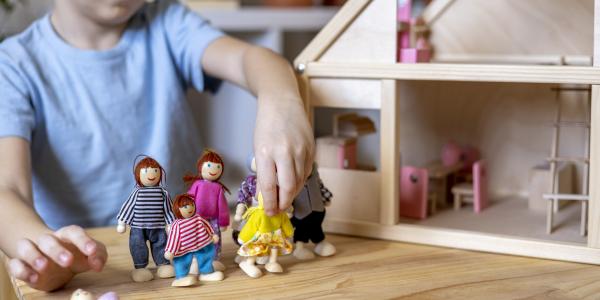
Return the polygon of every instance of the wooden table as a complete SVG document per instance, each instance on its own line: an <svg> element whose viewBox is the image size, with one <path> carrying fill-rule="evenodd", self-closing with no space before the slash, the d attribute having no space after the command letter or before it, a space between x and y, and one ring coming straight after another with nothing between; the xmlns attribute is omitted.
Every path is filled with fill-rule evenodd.
<svg viewBox="0 0 600 300"><path fill-rule="evenodd" d="M463 163L457 163L453 165L447 166L443 165L442 161L433 161L426 164L425 167L428 171L430 181L434 183L433 191L435 196L432 197L433 201L431 208L431 214L435 214L437 209L437 205L441 204L442 208L447 206L448 177L453 174L457 173L459 171L463 168Z"/></svg>
<svg viewBox="0 0 600 300"><path fill-rule="evenodd" d="M230 239L230 232L225 232L224 259L227 264L226 279L221 282L203 284L190 288L172 288L170 279L155 280L147 283L132 283L129 277L131 262L127 245L128 241L127 235L118 235L112 228L90 230L92 235L106 243L110 256L107 266L102 273L91 273L79 275L63 290L48 294L34 290L21 283L17 283L18 292L22 299L65 299L77 288L83 288L97 294L111 290L118 292L122 299L227 299L312 299L316 298L339 299L378 299L387 298L422 299L600 299L600 267L587 265L490 254L332 235L328 238L338 247L339 253L332 258L321 258L307 262L300 262L289 256L281 260L287 272L279 275L268 274L259 279L250 279L232 262L236 249Z"/></svg>

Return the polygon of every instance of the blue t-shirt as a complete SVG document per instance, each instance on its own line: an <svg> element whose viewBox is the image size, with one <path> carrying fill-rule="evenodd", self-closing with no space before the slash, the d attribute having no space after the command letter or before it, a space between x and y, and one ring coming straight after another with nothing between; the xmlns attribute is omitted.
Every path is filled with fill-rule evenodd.
<svg viewBox="0 0 600 300"><path fill-rule="evenodd" d="M223 34L177 1L161 0L144 6L131 20L119 42L114 48L104 51L81 50L68 44L54 31L48 15L38 20L22 33L6 40L0 46L0 137L16 136L30 140L32 154L34 206L48 226L54 229L70 224L86 226L100 226L115 223L119 208L134 188L133 161L137 154L147 154L158 160L167 172L167 187L172 194L184 192L181 177L186 170L195 170L195 162L202 150L199 135L185 92L189 86L201 91L209 87L201 67L201 58L208 45Z"/></svg>

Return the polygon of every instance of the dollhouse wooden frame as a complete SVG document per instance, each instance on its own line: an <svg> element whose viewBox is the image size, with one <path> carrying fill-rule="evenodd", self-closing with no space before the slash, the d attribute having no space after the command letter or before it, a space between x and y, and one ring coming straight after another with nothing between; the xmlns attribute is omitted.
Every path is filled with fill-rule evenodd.
<svg viewBox="0 0 600 300"><path fill-rule="evenodd" d="M455 248L595 264L600 264L600 187L590 184L588 240L586 245L423 226L400 223L399 210L400 142L400 91L404 81L452 81L477 82L578 84L591 85L591 106L590 183L600 181L600 0L594 1L594 53L593 66L569 65L545 65L547 61L560 60L586 61L580 57L502 57L513 64L484 64L438 63L396 64L396 0L350 0L296 59L295 64L307 110L311 117L315 107L375 109L380 111L380 166L376 172L320 168L321 176L335 194L334 207L329 209L324 228L327 232ZM423 16L429 20L436 20L446 9L451 9L452 0L435 0ZM524 60L532 64L518 64Z"/></svg>

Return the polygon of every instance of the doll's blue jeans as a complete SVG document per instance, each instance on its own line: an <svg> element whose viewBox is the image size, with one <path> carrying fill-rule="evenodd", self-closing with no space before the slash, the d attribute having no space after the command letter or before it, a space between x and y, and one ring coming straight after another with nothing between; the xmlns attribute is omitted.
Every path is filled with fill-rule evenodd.
<svg viewBox="0 0 600 300"><path fill-rule="evenodd" d="M214 271L212 264L215 253L215 247L212 243L196 251L190 252L181 256L175 257L174 256L173 263L175 270L175 274L177 279L187 276L194 256L195 256L198 264L198 269L200 274L206 274L213 273Z"/></svg>
<svg viewBox="0 0 600 300"><path fill-rule="evenodd" d="M161 228L156 229L138 228L131 227L129 241L130 252L134 262L134 267L137 269L144 268L148 265L149 255L148 247L146 243L149 242L154 262L157 266L168 265L169 261L164 258L164 250L166 246L167 238L165 229Z"/></svg>

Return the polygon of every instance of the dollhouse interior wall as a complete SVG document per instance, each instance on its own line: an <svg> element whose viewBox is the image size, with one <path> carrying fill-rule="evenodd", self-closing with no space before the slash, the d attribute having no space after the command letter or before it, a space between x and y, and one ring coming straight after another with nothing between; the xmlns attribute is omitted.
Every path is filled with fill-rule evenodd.
<svg viewBox="0 0 600 300"><path fill-rule="evenodd" d="M439 160L442 146L450 140L477 147L488 162L490 197L495 204L481 215L475 215L470 207L450 215L441 213L419 222L403 219L402 222L416 223L428 226L444 227L581 243L587 239L578 235L579 217L579 205L570 205L559 213L555 232L551 235L545 234L545 213L528 211L527 202L530 170L550 156L553 129L550 125L556 115L557 103L550 84L530 84L405 81L399 84L398 92L401 110L400 143L402 165L423 166L431 161ZM436 54L551 55L592 55L593 25L593 0L534 0L530 1L508 0L457 0L432 27L432 40ZM365 90L373 89L372 95L377 95L375 83L367 83L362 90L323 88L325 79L318 79L313 85L313 101L319 103L324 96L333 99L345 97L350 105L358 98L368 102L373 100L359 94ZM561 95L563 120L583 121L589 112L588 93L566 92ZM584 155L585 131L581 128L565 128L560 131L560 156L578 157ZM359 163L374 164L379 168L379 135L372 135L359 142ZM315 111L315 134L319 136L331 134L331 121L334 114L345 110L318 107ZM572 182L575 193L581 193L582 167L576 164ZM375 110L358 110L362 114L371 117L379 130L379 112ZM348 61L347 54L323 56L322 61ZM378 222L378 215L375 211L370 219L363 214L352 215L351 219ZM334 52L343 53L342 44L335 43L331 48ZM349 215L332 211L335 218ZM331 170L333 176L344 176ZM351 62L363 62L359 59Z"/></svg>

